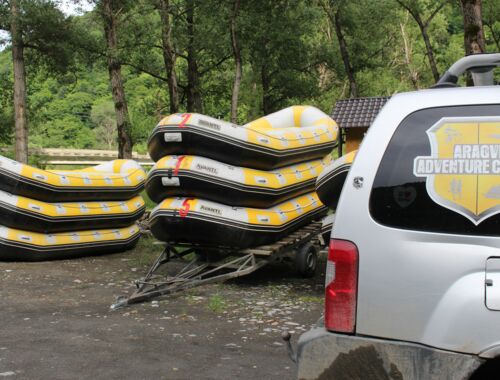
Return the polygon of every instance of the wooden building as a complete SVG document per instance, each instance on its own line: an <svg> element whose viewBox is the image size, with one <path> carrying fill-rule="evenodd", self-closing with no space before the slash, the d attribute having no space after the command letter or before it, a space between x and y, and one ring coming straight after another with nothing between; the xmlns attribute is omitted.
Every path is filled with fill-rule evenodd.
<svg viewBox="0 0 500 380"><path fill-rule="evenodd" d="M337 123L339 127L340 138L338 147L339 151L339 157L343 154L348 153L358 148L367 130L381 109L390 97L367 97L365 98L355 98L345 99L337 101L333 110L331 116ZM345 149L342 148L345 144Z"/></svg>

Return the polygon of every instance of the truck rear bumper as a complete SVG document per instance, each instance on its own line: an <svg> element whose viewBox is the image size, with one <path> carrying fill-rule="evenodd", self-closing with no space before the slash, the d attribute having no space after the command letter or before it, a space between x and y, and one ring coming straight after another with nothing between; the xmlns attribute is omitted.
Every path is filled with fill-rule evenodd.
<svg viewBox="0 0 500 380"><path fill-rule="evenodd" d="M317 379L353 380L360 379L391 380L436 379L467 379L485 361L474 355L463 354L440 350L417 344L364 337L331 333L321 327L316 327L301 335L299 339L297 348L298 378L302 380Z"/></svg>

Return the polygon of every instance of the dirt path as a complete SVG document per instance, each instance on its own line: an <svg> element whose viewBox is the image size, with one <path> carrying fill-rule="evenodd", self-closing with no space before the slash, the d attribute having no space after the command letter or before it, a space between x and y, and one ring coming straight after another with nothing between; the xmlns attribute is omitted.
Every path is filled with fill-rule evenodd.
<svg viewBox="0 0 500 380"><path fill-rule="evenodd" d="M294 340L314 323L322 311L323 271L314 279L298 279L286 265L269 266L245 278L222 284L211 285L150 303L113 311L108 310L116 296L131 293L131 281L141 276L154 255L147 241L133 251L122 254L73 260L41 263L0 263L0 378L13 379L238 379L286 379L295 377L295 366L288 358L281 337L281 329L293 331Z"/></svg>

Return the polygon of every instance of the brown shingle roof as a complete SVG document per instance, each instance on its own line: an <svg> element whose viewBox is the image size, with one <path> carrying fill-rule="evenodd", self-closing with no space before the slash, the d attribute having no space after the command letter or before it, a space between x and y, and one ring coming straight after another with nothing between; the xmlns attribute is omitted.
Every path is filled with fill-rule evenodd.
<svg viewBox="0 0 500 380"><path fill-rule="evenodd" d="M357 98L345 99L337 101L335 107L332 112L331 116L338 124L342 128L350 128L369 127L381 109L390 97L368 97L366 98Z"/></svg>

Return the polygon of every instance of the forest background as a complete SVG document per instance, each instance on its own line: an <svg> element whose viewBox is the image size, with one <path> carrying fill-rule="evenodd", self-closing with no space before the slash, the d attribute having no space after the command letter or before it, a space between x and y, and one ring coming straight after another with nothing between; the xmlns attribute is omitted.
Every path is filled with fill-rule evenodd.
<svg viewBox="0 0 500 380"><path fill-rule="evenodd" d="M64 148L119 149L120 156L129 157L131 150L145 153L148 135L161 117L174 112L198 112L238 123L243 123L294 104L310 104L330 113L336 100L349 97L382 96L431 86L452 63L463 56L478 51L466 51L468 34L479 34L479 48L487 52L500 52L500 0L467 1L392 0L95 0L86 10L75 16L64 13L59 2L50 0L0 0L0 30L4 30L0 54L0 148L11 149L19 142L18 130L19 108L24 116L25 142L31 148ZM476 12L479 3L481 31L473 30L464 23L466 12ZM19 106L23 96L15 85L14 76L24 74L25 84L24 108ZM22 59L23 72L14 70ZM467 3L476 8L464 9Z"/></svg>

